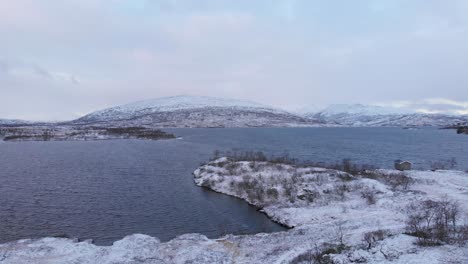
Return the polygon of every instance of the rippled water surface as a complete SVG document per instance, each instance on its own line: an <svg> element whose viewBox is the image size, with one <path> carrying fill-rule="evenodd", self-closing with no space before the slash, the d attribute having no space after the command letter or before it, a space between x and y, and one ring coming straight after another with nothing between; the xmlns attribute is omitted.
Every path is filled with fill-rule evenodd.
<svg viewBox="0 0 468 264"><path fill-rule="evenodd" d="M459 169L468 169L468 136L458 135L452 130L421 129L417 130L406 130L395 128L351 128L251 129L172 129L168 130L183 138L175 140L155 141L125 140L77 142L34 142L0 143L0 242L26 238L49 236L64 236L94 239L97 244L109 244L129 234L142 233L158 237L164 241L185 233L202 233L210 237L216 237L226 233L240 234L285 230L242 201L202 189L193 184L192 171L211 156L214 150L259 150L271 154L288 153L295 158L329 162L350 158L358 163L373 164L382 167L391 167L394 159L406 159L411 161L419 168L428 168L431 161L444 160L456 157Z"/></svg>

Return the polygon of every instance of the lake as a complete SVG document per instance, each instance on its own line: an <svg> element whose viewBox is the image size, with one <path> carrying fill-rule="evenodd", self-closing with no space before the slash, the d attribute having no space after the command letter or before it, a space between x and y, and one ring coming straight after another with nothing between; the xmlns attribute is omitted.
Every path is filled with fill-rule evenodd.
<svg viewBox="0 0 468 264"><path fill-rule="evenodd" d="M226 233L243 234L280 231L284 229L241 200L212 192L194 185L192 173L200 164L207 161L215 150L247 150L262 151L270 155L280 155L286 153L298 159L328 162L334 162L347 158L357 163L374 165L384 168L392 168L394 159L404 159L413 162L416 168L429 169L432 161L440 161L455 158L457 162L457 169L468 170L468 136L458 135L452 130L425 129L407 130L396 128L241 128L235 129L165 129L176 134L181 139L156 141L128 140L74 142L0 142L0 242L48 236L63 236L92 239L99 245L110 245L114 241L132 233L142 233L155 236L165 241L184 233L201 233L211 237L218 237Z"/></svg>

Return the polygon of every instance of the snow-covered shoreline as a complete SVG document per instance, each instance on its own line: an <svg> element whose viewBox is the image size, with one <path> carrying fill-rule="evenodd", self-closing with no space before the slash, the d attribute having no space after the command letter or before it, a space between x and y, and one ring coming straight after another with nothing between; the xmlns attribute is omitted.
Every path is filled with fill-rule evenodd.
<svg viewBox="0 0 468 264"><path fill-rule="evenodd" d="M427 255L442 248L423 248L413 246L416 238L404 234L407 217L406 209L410 204L427 200L440 201L445 200L454 202L459 205L463 220L468 218L468 173L456 171L413 171L401 172L393 170L373 170L356 176L341 171L267 162L243 161L234 161L227 158L219 158L194 171L196 184L222 193L240 198L257 207L274 221L287 226L319 234L325 239L320 241L330 245L345 244L350 248L338 254L333 254L329 263L377 262L390 260L394 263L407 263L413 261L406 255L424 251ZM379 251L380 255L375 252L375 246L363 251L362 242L366 234L380 233L384 234L378 243L381 247L387 243L398 243L412 249L405 252L401 251L393 257ZM387 248L389 252L398 251L398 246L393 245L394 248ZM468 259L468 253L458 256L465 261ZM455 247L447 246L447 252L451 252ZM432 260L428 258L423 261L430 264ZM468 252L466 247L462 248L460 252ZM355 254L359 254L359 262L355 258ZM400 257L405 260L397 261ZM321 244L319 240L313 242Z"/></svg>
<svg viewBox="0 0 468 264"><path fill-rule="evenodd" d="M425 200L449 200L458 202L461 218L468 212L468 173L456 171L411 171L403 173L390 170L376 170L364 175L352 175L340 171L266 162L237 161L221 158L204 165L194 172L195 183L215 191L240 198L258 207L275 221L294 228L287 231L267 234L245 235L229 235L216 239L209 239L199 234L187 234L162 244L157 238L135 234L116 242L111 246L96 246L88 241L80 242L76 240L63 238L50 238L21 240L0 245L0 263L307 263L318 256L332 263L468 263L468 247L455 244L445 244L433 247L422 247L415 244L418 238L404 234L407 215L405 208L412 203ZM366 234L371 237L366 241Z"/></svg>

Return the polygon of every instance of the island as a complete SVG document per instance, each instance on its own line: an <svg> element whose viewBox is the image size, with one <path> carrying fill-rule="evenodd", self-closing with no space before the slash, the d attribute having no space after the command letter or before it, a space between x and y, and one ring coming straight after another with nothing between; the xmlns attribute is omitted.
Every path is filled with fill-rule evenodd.
<svg viewBox="0 0 468 264"><path fill-rule="evenodd" d="M457 128L457 133L460 134L468 134L468 126L461 126Z"/></svg>
<svg viewBox="0 0 468 264"><path fill-rule="evenodd" d="M0 127L0 138L4 141L77 141L100 140L131 139L145 139L149 140L170 139L175 138L175 135L157 129L144 127L109 127L87 126L66 126L43 125L39 126L16 126Z"/></svg>

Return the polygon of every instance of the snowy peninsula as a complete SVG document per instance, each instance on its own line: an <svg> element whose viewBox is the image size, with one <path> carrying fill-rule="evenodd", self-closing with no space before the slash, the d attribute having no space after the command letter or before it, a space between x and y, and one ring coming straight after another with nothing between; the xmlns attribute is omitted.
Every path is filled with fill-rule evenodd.
<svg viewBox="0 0 468 264"><path fill-rule="evenodd" d="M81 241L63 238L27 239L0 245L0 263L341 263L468 263L468 228L467 224L468 202L468 172L442 170L436 171L355 170L352 166L340 170L295 164L287 161L255 159L245 160L222 157L216 159L197 169L194 173L195 184L214 191L237 197L259 208L273 220L291 228L287 231L269 234L243 235L229 235L216 239L211 239L199 234L186 234L163 244L156 238L139 234L131 235L109 246L97 246L88 241Z"/></svg>

